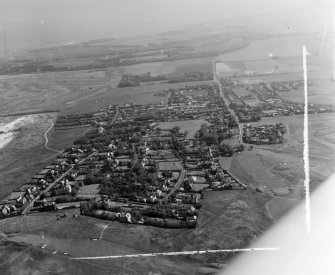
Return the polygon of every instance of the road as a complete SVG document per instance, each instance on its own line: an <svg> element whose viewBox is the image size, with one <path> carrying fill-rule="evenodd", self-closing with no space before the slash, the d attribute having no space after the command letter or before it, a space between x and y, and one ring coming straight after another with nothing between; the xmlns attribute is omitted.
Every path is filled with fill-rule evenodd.
<svg viewBox="0 0 335 275"><path fill-rule="evenodd" d="M23 209L22 214L23 215L27 214L33 205L36 200L38 200L41 195L46 193L50 190L61 180L73 170L73 167L70 168L70 169L65 172L62 176L57 179L52 183L38 196ZM83 163L85 160L91 157L96 154L98 153L96 151L85 158L80 161L79 160L79 164ZM112 121L112 123L117 119L119 112L119 106L117 106L115 115ZM53 126L54 125L52 121L52 124L50 128L45 132L46 144L44 145L47 145L47 142L48 140L46 136L48 132ZM53 155L52 157L54 157Z"/></svg>
<svg viewBox="0 0 335 275"><path fill-rule="evenodd" d="M237 144L241 144L243 143L242 138L243 128L242 130L242 125L243 124L239 123L239 119L234 110L233 110L229 107L229 103L227 98L224 95L221 84L218 78L216 70L216 63L214 59L213 63L212 68L213 66L213 78L214 80L218 85L220 91L220 95L224 101L229 111L239 125L239 131L238 140Z"/></svg>
<svg viewBox="0 0 335 275"><path fill-rule="evenodd" d="M182 170L178 179L178 180L172 189L168 194L163 200L164 201L168 201L168 198L178 189L179 189L183 181L186 174L186 170L184 169L182 169Z"/></svg>
<svg viewBox="0 0 335 275"><path fill-rule="evenodd" d="M114 123L117 118L119 114L119 105L117 105L116 110L115 116L114 117L111 123Z"/></svg>
<svg viewBox="0 0 335 275"><path fill-rule="evenodd" d="M43 190L41 194L35 198L28 204L25 207L22 212L22 215L26 215L33 206L34 202L38 200L42 194L46 194L48 192L60 181L73 170L74 167L72 167L68 170L52 183L44 190ZM78 164L80 164L82 163L89 158L98 153L96 152L94 152L88 156L80 161L79 162Z"/></svg>

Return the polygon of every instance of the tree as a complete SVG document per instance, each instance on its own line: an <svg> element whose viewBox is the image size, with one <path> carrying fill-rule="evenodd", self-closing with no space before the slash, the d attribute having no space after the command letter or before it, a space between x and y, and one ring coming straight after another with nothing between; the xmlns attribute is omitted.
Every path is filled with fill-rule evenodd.
<svg viewBox="0 0 335 275"><path fill-rule="evenodd" d="M231 146L223 142L222 141L219 147L220 152L224 154L222 155L231 156L233 154L233 150Z"/></svg>
<svg viewBox="0 0 335 275"><path fill-rule="evenodd" d="M208 128L208 125L205 123L203 123L203 125L202 123L199 131L199 135L200 137L204 136L207 132Z"/></svg>
<svg viewBox="0 0 335 275"><path fill-rule="evenodd" d="M236 145L234 148L234 151L239 152L244 151L245 148L243 144L238 144L240 145Z"/></svg>
<svg viewBox="0 0 335 275"><path fill-rule="evenodd" d="M137 143L141 141L142 139L142 135L139 133L135 133L130 137L129 141L132 143Z"/></svg>
<svg viewBox="0 0 335 275"><path fill-rule="evenodd" d="M180 127L177 125L175 126L171 129L172 133L176 134L177 133L180 131Z"/></svg>
<svg viewBox="0 0 335 275"><path fill-rule="evenodd" d="M174 136L172 136L171 139L171 144L173 149L178 150L183 150L185 148L184 144L180 141Z"/></svg>
<svg viewBox="0 0 335 275"><path fill-rule="evenodd" d="M205 142L207 145L211 145L217 143L217 137L213 134L207 134L203 135L200 139L200 140Z"/></svg>

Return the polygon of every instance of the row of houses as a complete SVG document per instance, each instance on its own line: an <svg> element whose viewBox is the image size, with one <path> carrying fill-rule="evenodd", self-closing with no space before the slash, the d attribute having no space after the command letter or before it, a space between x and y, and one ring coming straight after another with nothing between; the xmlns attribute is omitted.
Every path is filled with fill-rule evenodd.
<svg viewBox="0 0 335 275"><path fill-rule="evenodd" d="M284 134L287 132L287 126L281 123L276 123L275 125L269 124L257 126L252 126L248 124L244 124L243 127L243 136L242 138L244 143L259 144L270 144L283 143Z"/></svg>

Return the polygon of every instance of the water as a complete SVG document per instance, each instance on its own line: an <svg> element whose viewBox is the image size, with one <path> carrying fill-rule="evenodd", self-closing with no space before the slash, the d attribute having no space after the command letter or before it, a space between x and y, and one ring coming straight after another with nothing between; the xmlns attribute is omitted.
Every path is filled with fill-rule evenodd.
<svg viewBox="0 0 335 275"><path fill-rule="evenodd" d="M271 57L275 57L302 56L302 46L306 44L307 49L310 54L318 54L324 56L331 56L332 46L331 41L324 41L323 46L320 39L316 38L312 35L287 35L279 36L268 39L251 42L249 46L239 50L220 55L217 58L218 61L239 61L244 60L267 59Z"/></svg>

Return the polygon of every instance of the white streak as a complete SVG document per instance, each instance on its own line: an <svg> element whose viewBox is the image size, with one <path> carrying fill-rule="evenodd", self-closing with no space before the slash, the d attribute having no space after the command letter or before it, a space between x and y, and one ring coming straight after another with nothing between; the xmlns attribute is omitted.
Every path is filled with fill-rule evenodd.
<svg viewBox="0 0 335 275"><path fill-rule="evenodd" d="M304 99L305 103L304 110L304 130L303 134L304 138L304 149L303 154L304 164L305 178L304 182L305 192L305 221L307 229L307 233L310 234L311 232L311 228L310 205L310 184L309 161L309 150L308 127L308 105L307 82L307 57L308 53L306 49L306 46L303 46L303 64L304 86Z"/></svg>
<svg viewBox="0 0 335 275"><path fill-rule="evenodd" d="M200 254L217 253L229 253L242 252L263 251L275 251L281 249L281 247L266 247L264 248L257 248L235 249L230 249L208 250L190 251L168 252L153 253L141 254L116 255L104 256L80 257L71 258L69 259L76 260L85 260L106 259L127 258L145 257L166 256L192 255Z"/></svg>

